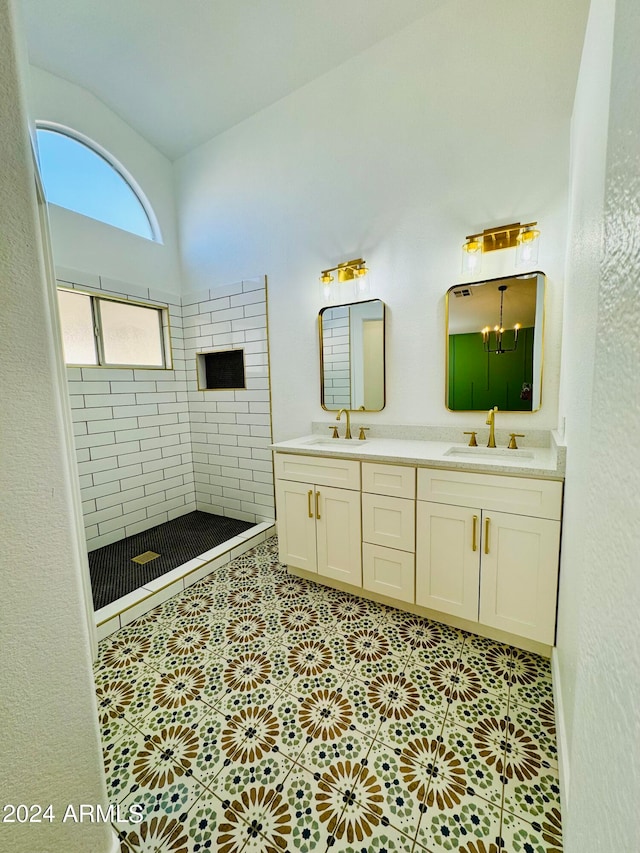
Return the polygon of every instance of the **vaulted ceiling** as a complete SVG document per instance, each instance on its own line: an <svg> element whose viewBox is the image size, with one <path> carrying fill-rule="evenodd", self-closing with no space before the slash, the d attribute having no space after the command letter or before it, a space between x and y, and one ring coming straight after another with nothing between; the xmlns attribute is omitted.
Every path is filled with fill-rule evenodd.
<svg viewBox="0 0 640 853"><path fill-rule="evenodd" d="M201 0L19 0L31 63L89 90L170 159L175 159L360 52L434 10L447 0Z"/></svg>

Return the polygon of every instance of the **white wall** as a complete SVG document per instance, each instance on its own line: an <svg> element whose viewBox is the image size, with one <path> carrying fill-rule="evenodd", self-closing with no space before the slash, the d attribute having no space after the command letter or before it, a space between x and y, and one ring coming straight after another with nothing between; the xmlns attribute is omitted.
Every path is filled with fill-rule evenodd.
<svg viewBox="0 0 640 853"><path fill-rule="evenodd" d="M2 660L2 698L0 704L0 787L3 803L52 804L55 818L52 823L1 825L0 848L17 853L45 850L55 853L101 853L112 848L110 825L62 823L67 803L99 803L105 808L107 800L91 664L90 637L86 615L74 510L72 461L65 431L65 401L61 354L52 330L53 320L45 276L24 96L20 79L24 61L15 47L12 4L2 0L0 9L0 148L4 162L0 174L0 210L2 303L0 325L2 469L0 516L2 520L0 649Z"/></svg>
<svg viewBox="0 0 640 853"><path fill-rule="evenodd" d="M603 218L613 38L614 8L611 3L593 2L587 30L575 101L571 137L571 185L564 324L563 329L560 417L569 447L567 463L557 646L562 679L562 692L568 743L570 747L575 706L576 659L578 654L580 609L575 602L580 599L583 578L582 565L585 545L582 524L584 517L583 497L586 491L589 469L586 464L590 452L594 362L598 319L598 303L603 232Z"/></svg>
<svg viewBox="0 0 640 853"><path fill-rule="evenodd" d="M571 241L568 264L562 411L566 414L569 441L558 635L558 663L570 777L563 820L565 853L607 850L634 851L640 849L640 679L640 644L637 615L640 610L638 462L640 349L637 336L640 325L640 249L638 241L638 200L640 196L640 110L638 99L640 8L635 0L593 0L574 118Z"/></svg>
<svg viewBox="0 0 640 853"><path fill-rule="evenodd" d="M556 427L567 197L569 124L575 77L568 69L577 67L575 17L566 21L564 4L546 0L535 11L503 0L485 2L481 15L471 0L453 0L410 27L341 64L332 71L176 162L178 202L186 288L213 287L267 270L269 276L272 385L275 439L308 433L311 420L327 419L320 407L316 319L319 308L318 279L321 270L352 257L365 257L372 276L372 294L388 303L387 406L381 414L367 415L366 422L478 425L478 415L446 412L444 405L444 293L460 276L460 247L466 234L492 225L538 219L543 234L539 267L549 275L543 406L538 414L504 416L502 424L521 431ZM483 277L512 273L513 252L487 256Z"/></svg>
<svg viewBox="0 0 640 853"><path fill-rule="evenodd" d="M51 206L50 212L54 257L57 269L69 268L95 274L162 291L175 295L180 293L181 282L174 197L172 164L102 102L86 90L41 69L30 66L29 113L32 120L46 120L56 122L83 133L103 147L121 163L138 183L148 199L157 217L162 234L162 243L153 242L56 206Z"/></svg>

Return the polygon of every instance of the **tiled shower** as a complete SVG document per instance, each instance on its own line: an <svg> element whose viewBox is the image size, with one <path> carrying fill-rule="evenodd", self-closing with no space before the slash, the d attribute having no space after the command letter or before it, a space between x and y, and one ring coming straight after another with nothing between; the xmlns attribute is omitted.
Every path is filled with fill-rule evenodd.
<svg viewBox="0 0 640 853"><path fill-rule="evenodd" d="M196 509L253 522L274 519L269 373L267 339L266 280L262 277L192 294L181 298L108 279L69 272L58 280L63 287L168 305L173 368L169 370L89 367L71 367L67 369L86 537L90 551L148 529ZM243 349L246 389L198 391L196 352Z"/></svg>

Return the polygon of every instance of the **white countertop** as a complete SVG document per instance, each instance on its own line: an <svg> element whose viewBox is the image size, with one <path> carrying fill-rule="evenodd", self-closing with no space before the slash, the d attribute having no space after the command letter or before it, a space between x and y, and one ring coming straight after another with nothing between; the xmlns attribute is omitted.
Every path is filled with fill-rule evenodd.
<svg viewBox="0 0 640 853"><path fill-rule="evenodd" d="M515 475L558 480L564 479L564 454L558 454L557 447L553 441L550 447L523 447L517 450L509 450L504 447L491 448L481 447L473 448L463 444L441 441L384 438L370 438L363 441L327 438L323 435L314 434L272 444L272 449L278 452L319 456L338 456L367 461L431 466L446 469Z"/></svg>

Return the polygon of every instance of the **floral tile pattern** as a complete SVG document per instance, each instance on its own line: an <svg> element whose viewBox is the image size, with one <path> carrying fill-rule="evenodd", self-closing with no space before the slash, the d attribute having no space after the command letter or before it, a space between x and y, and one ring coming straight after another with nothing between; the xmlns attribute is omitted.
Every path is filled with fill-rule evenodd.
<svg viewBox="0 0 640 853"><path fill-rule="evenodd" d="M438 853L563 853L555 723L549 663L538 656L290 575L278 561L277 541L274 536L101 642L94 673L110 802L120 804L120 817L140 811L142 820L116 824L123 853L220 851L224 853Z"/></svg>

